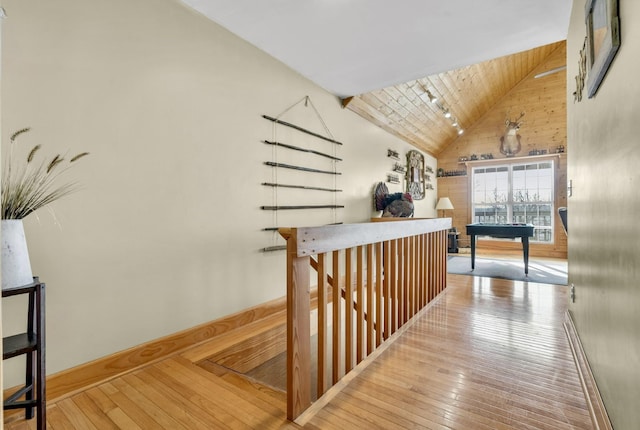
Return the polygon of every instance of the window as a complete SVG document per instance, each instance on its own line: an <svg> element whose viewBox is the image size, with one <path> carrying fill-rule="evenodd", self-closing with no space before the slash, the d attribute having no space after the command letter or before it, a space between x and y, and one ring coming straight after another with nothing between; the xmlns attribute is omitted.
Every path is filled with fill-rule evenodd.
<svg viewBox="0 0 640 430"><path fill-rule="evenodd" d="M473 192L472 197L472 222L501 223L529 223L535 226L533 239L534 242L553 243L554 185L554 160L546 160L541 162L517 163L484 167L474 167L472 173Z"/></svg>

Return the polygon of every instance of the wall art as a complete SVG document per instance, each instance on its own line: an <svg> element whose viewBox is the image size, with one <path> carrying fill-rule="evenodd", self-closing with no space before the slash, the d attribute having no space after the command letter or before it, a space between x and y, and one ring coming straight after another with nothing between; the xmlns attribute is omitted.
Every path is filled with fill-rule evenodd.
<svg viewBox="0 0 640 430"><path fill-rule="evenodd" d="M587 83L587 92L589 99L595 95L615 56L621 44L619 27L618 4L618 0L587 0L585 12L585 16L587 36L587 57L589 65Z"/></svg>

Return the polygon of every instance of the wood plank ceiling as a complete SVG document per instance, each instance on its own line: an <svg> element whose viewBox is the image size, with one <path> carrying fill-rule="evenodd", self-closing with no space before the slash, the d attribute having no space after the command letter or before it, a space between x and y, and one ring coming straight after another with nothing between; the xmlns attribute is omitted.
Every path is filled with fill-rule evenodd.
<svg viewBox="0 0 640 430"><path fill-rule="evenodd" d="M436 156L459 137L458 129L468 130L504 96L524 79L553 52L566 42L562 41L526 51L396 85L352 97L343 100L343 105L369 121L427 153ZM445 118L441 107L448 109L452 113L452 118ZM431 102L427 91L438 99L438 103ZM459 127L453 127L453 118L457 120Z"/></svg>

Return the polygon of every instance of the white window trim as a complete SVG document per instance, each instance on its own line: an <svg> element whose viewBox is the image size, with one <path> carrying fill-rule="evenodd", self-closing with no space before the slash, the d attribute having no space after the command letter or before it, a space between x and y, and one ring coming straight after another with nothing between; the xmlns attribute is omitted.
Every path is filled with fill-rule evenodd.
<svg viewBox="0 0 640 430"><path fill-rule="evenodd" d="M551 154L549 155L521 157L510 159L502 159L480 160L466 162L465 165L471 167L470 194L470 201L471 219L475 220L474 181L474 168L508 167L509 171L508 179L509 185L508 201L506 203L508 207L508 213L513 219L513 212L512 179L513 166L530 164L544 162L548 160L552 163L553 185L551 200L551 241L547 242L537 241L530 242L545 245L555 245L556 222L554 214L556 210L557 176L556 170L559 166L560 154ZM499 241L504 239L488 238L482 238Z"/></svg>

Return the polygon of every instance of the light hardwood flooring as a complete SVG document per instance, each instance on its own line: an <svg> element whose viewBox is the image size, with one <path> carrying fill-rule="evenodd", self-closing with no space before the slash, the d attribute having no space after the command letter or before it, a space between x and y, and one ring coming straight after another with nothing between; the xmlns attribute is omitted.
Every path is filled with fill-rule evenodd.
<svg viewBox="0 0 640 430"><path fill-rule="evenodd" d="M567 305L567 287L455 275L449 275L447 290L411 327L328 403L301 426L286 421L285 394L212 364L193 363L188 352L170 357L65 398L48 402L48 429L260 429L283 428L340 429L592 429L591 421L569 345L562 326ZM35 429L35 419L26 421L9 417L4 429Z"/></svg>

